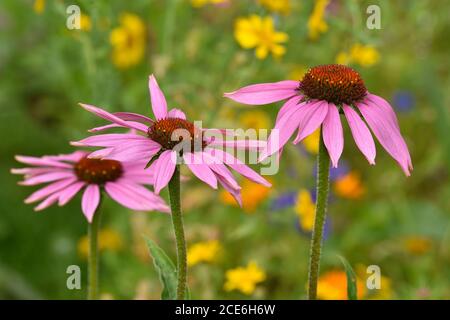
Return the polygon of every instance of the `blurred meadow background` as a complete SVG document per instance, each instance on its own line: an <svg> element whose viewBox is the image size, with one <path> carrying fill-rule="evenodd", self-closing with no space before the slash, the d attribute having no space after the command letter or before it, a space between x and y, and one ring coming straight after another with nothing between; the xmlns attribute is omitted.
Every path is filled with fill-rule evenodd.
<svg viewBox="0 0 450 320"><path fill-rule="evenodd" d="M320 299L346 299L346 279L339 255L348 259L358 276L359 299L450 299L450 182L450 144L449 3L429 0L394 1L318 0L219 0L51 1L1 0L0 5L0 210L0 299L83 299L86 295L87 223L81 212L79 195L64 207L54 206L42 212L34 212L32 206L22 202L35 188L18 186L19 177L10 174L10 169L22 166L13 160L16 154L37 156L70 152L74 149L67 142L84 138L89 128L105 123L80 108L78 102L94 104L110 111L126 111L151 114L147 78L154 72L171 106L183 108L190 119L203 120L203 127L252 128L271 129L280 104L257 107L243 106L222 97L223 93L251 83L299 79L310 66L333 63L347 64L360 72L369 90L387 99L394 107L413 159L414 170L408 179L378 143L376 166L370 166L356 147L345 123L345 146L339 169L332 171L331 191L319 287ZM310 234L314 212L315 160L318 144L318 134L297 145L287 146L278 174L269 177L274 187L269 189L243 181L244 206L241 210L223 190L216 192L194 178L182 184L182 195L189 252L189 285L194 299L305 299ZM142 235L154 240L175 260L175 249L170 218L162 213L131 212L106 199L100 236L101 258L101 294L103 299L159 299L161 287ZM82 270L82 290L67 290L66 267L78 264ZM368 265L379 265L382 275L381 290L370 290L365 287ZM66 8L72 4L80 5L81 13L81 30L68 30ZM381 30L366 28L367 6L377 4L381 10Z"/></svg>

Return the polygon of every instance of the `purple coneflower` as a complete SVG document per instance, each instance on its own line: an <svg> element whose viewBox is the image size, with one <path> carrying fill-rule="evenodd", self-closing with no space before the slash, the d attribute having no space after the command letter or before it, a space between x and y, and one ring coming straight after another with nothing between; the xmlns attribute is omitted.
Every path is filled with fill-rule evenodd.
<svg viewBox="0 0 450 320"><path fill-rule="evenodd" d="M170 212L169 208L165 203L163 199L143 186L153 184L153 177L143 170L143 163L129 163L112 160L93 159L87 158L89 152L77 151L70 154L54 156L33 157L25 156L16 156L16 160L32 167L12 169L11 173L24 175L24 180L18 183L22 186L32 186L48 183L48 185L36 191L26 199L24 203L32 203L41 201L35 208L36 212L42 210L56 203L60 206L67 204L78 192L83 192L82 201L82 211L89 223L91 223L100 201L102 190L118 203L127 208L140 211L156 211Z"/></svg>
<svg viewBox="0 0 450 320"><path fill-rule="evenodd" d="M227 148L256 150L264 146L265 142L254 140L235 141L221 138L223 131L216 129L201 130L194 123L187 120L185 114L179 109L168 110L166 99L155 78L152 74L149 78L149 86L152 108L156 120L139 114L124 112L111 113L94 106L82 104L83 108L112 123L105 126L92 129L91 133L119 127L137 130L137 134L103 134L90 137L72 144L79 146L104 147L92 153L89 157L127 161L145 161L149 167L148 172L154 176L154 189L157 194L168 185L170 198L172 217L178 253L178 276L177 299L185 299L186 277L186 250L184 236L184 230L180 207L180 178L179 163L183 162L196 177L216 190L219 182L242 206L241 193L241 188L228 168L255 182L267 186L271 184L249 167L231 154L222 149ZM208 137L209 132L214 137Z"/></svg>
<svg viewBox="0 0 450 320"><path fill-rule="evenodd" d="M293 143L298 143L317 129L321 127L319 150L317 161L318 165L317 190L314 225L312 237L309 268L308 293L309 299L317 299L317 284L324 225L326 218L326 210L329 186L329 175L330 159L333 167L337 167L344 145L343 130L339 114L344 114L350 127L355 143L370 163L375 165L375 157L376 153L375 144L368 126L388 153L397 161L405 174L409 176L412 169L412 163L408 148L401 134L397 118L390 104L382 98L368 92L362 79L358 72L349 67L337 64L317 66L309 69L300 82L287 80L274 83L267 83L251 85L224 95L238 102L253 105L267 104L283 100L287 100L279 112L276 120L275 129L269 138L260 160L280 151L297 129L299 131Z"/></svg>
<svg viewBox="0 0 450 320"><path fill-rule="evenodd" d="M356 144L370 164L375 164L376 149L374 141L364 119L381 144L386 150L399 164L408 177L412 168L411 158L406 144L401 135L396 115L388 102L382 98L367 91L364 83L359 73L349 67L341 65L323 65L310 68L300 82L288 80L274 83L266 83L247 86L230 93L224 95L238 102L253 105L267 104L283 100L288 100L279 111L274 129L278 129L279 137L273 134L269 139L267 147L260 158L262 159L281 150L297 129L298 131L294 144L298 143L322 125L322 137L331 159L333 167L337 167L344 146L343 131L339 114L344 113Z"/></svg>

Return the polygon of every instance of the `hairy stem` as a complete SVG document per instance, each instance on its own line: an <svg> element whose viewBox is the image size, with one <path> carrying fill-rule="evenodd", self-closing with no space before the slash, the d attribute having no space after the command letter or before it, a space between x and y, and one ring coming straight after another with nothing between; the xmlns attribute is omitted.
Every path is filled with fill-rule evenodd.
<svg viewBox="0 0 450 320"><path fill-rule="evenodd" d="M88 254L88 300L94 300L98 299L98 266L99 262L98 237L98 233L100 225L101 215L100 204L99 204L92 221L88 226L89 249Z"/></svg>
<svg viewBox="0 0 450 320"><path fill-rule="evenodd" d="M320 263L324 224L326 219L326 211L328 198L329 184L329 176L330 158L324 143L322 131L321 130L319 150L317 158L317 181L316 202L316 206L314 226L311 242L308 281L308 299L313 300L317 299L317 286Z"/></svg>
<svg viewBox="0 0 450 320"><path fill-rule="evenodd" d="M182 212L181 214L180 195L180 169L178 164L172 178L169 183L169 191L171 210L171 215L176 240L177 252L177 273L178 277L177 294L177 299L180 300L186 299L185 298L187 275L187 269L186 248Z"/></svg>

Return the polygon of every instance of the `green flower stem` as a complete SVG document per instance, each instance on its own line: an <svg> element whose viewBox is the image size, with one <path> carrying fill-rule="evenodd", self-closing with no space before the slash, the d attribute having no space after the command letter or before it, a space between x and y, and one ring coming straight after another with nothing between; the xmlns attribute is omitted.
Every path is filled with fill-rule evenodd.
<svg viewBox="0 0 450 320"><path fill-rule="evenodd" d="M98 299L98 266L99 262L98 237L98 233L100 225L101 216L101 212L100 208L101 204L100 202L94 216L92 222L88 226L89 247L88 258L88 300L94 300Z"/></svg>
<svg viewBox="0 0 450 320"><path fill-rule="evenodd" d="M329 184L329 176L330 158L324 143L322 131L321 129L319 150L317 158L317 181L316 204L316 208L314 226L311 243L308 282L308 299L313 300L317 299L317 286L320 262L324 224L326 219L326 210L328 198Z"/></svg>
<svg viewBox="0 0 450 320"><path fill-rule="evenodd" d="M181 211L180 198L180 169L178 164L172 178L169 183L169 191L171 210L171 215L176 240L177 252L177 272L178 276L177 295L177 300L181 300L185 299L187 275L187 269L186 246L183 223L183 219Z"/></svg>

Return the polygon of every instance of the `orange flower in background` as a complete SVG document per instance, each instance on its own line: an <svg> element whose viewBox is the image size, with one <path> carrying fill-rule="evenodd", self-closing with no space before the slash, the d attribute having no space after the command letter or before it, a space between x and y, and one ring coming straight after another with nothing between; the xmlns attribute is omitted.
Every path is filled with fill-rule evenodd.
<svg viewBox="0 0 450 320"><path fill-rule="evenodd" d="M421 255L427 252L431 249L432 245L432 241L428 238L423 236L410 236L406 238L405 238L403 242L406 249L409 253L417 255Z"/></svg>
<svg viewBox="0 0 450 320"><path fill-rule="evenodd" d="M320 276L318 281L317 294L317 298L324 300L347 300L347 279L345 271L334 270L326 273ZM357 298L361 299L365 296L366 288L363 282L360 278L357 278Z"/></svg>
<svg viewBox="0 0 450 320"><path fill-rule="evenodd" d="M361 181L359 173L352 171L347 174L341 177L337 178L334 184L334 192L339 196L344 198L351 199L355 200L361 198L365 194L366 190Z"/></svg>
<svg viewBox="0 0 450 320"><path fill-rule="evenodd" d="M243 210L247 213L253 213L262 202L267 199L270 192L270 188L264 186L256 183L249 180L244 180L241 186L242 200L242 204ZM220 198L222 203L232 205L238 207L238 204L234 198L227 192L224 189L220 194ZM271 183L270 179L266 179Z"/></svg>

